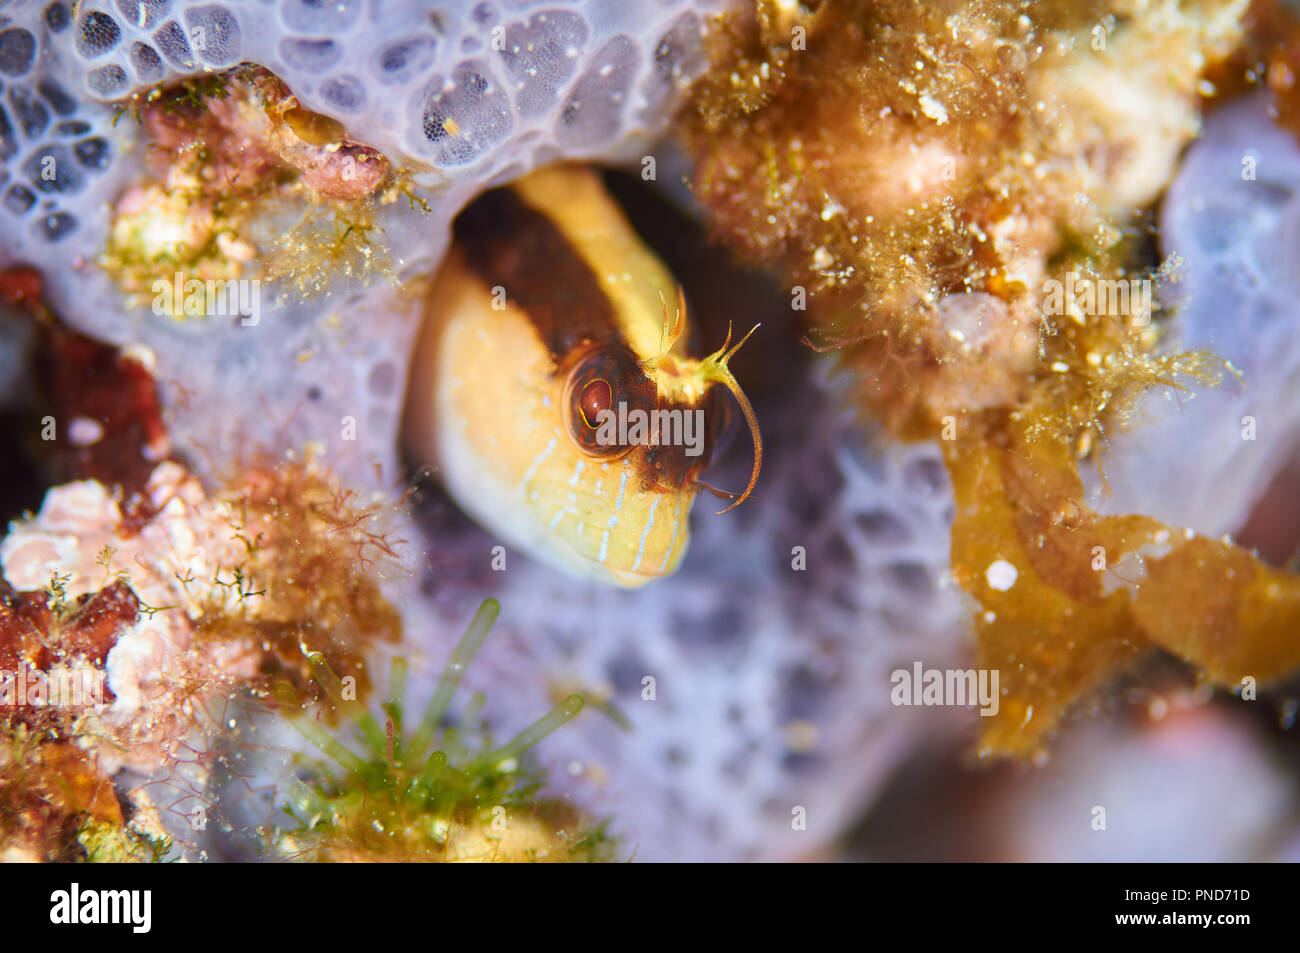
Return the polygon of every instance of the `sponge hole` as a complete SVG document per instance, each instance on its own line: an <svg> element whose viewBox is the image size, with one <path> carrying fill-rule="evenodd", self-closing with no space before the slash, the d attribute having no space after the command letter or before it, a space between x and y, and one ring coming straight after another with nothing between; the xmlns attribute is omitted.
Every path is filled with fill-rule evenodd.
<svg viewBox="0 0 1300 953"><path fill-rule="evenodd" d="M31 138L43 132L49 124L49 112L45 105L28 90L20 86L12 86L8 92L8 99L13 109L13 113L26 137Z"/></svg>
<svg viewBox="0 0 1300 953"><path fill-rule="evenodd" d="M654 55L655 75L660 82L667 86L678 89L684 88L700 74L707 64L707 57L700 42L702 32L699 20L693 13L687 13L677 19L656 45Z"/></svg>
<svg viewBox="0 0 1300 953"><path fill-rule="evenodd" d="M77 109L77 102L59 84L52 80L42 80L37 85L37 89L45 100L54 110L56 114L63 116L69 116L75 113Z"/></svg>
<svg viewBox="0 0 1300 953"><path fill-rule="evenodd" d="M432 65L436 56L437 42L429 36L398 41L382 48L371 57L370 68L381 84L390 85L406 83L416 78Z"/></svg>
<svg viewBox="0 0 1300 953"><path fill-rule="evenodd" d="M77 52L86 59L93 59L108 53L120 42L122 35L121 28L113 17L100 11L93 11L81 20L75 45Z"/></svg>
<svg viewBox="0 0 1300 953"><path fill-rule="evenodd" d="M320 73L336 65L342 59L342 49L334 41L326 39L286 39L281 41L279 49L281 56L290 67L308 72Z"/></svg>
<svg viewBox="0 0 1300 953"><path fill-rule="evenodd" d="M128 76L123 68L116 64L111 64L92 70L87 76L87 87L94 94L103 99L110 99L118 97L127 91L129 84Z"/></svg>
<svg viewBox="0 0 1300 953"><path fill-rule="evenodd" d="M215 4L190 9L185 12L185 19L193 49L206 64L217 66L232 65L240 59L242 38L238 20L227 10Z"/></svg>
<svg viewBox="0 0 1300 953"><path fill-rule="evenodd" d="M65 145L58 144L45 146L30 158L24 166L24 176L34 187L36 191L47 194L66 194L79 191L85 186L85 180L74 161L72 152Z"/></svg>
<svg viewBox="0 0 1300 953"><path fill-rule="evenodd" d="M331 105L344 112L357 112L364 107L366 100L366 95L363 83L356 76L344 75L327 81L321 88L321 94Z"/></svg>
<svg viewBox="0 0 1300 953"><path fill-rule="evenodd" d="M0 32L0 71L7 76L16 77L26 74L31 68L34 61L37 46L35 38L27 29L13 28Z"/></svg>
<svg viewBox="0 0 1300 953"><path fill-rule="evenodd" d="M556 137L566 144L581 146L610 141L618 137L627 95L636 72L639 58L638 48L630 38L620 34L607 42L596 55L591 65L578 81L563 108Z"/></svg>
<svg viewBox="0 0 1300 953"><path fill-rule="evenodd" d="M18 215L24 214L32 208L36 201L34 193L25 186L18 184L13 184L6 192L3 199L3 203L6 209L13 214Z"/></svg>
<svg viewBox="0 0 1300 953"><path fill-rule="evenodd" d="M33 225L33 231L40 237L51 243L58 242L76 230L78 224L77 220L72 214L65 212L56 212L37 220Z"/></svg>
<svg viewBox="0 0 1300 953"><path fill-rule="evenodd" d="M167 16L171 6L171 0L117 0L116 5L124 21L139 30L151 30Z"/></svg>
<svg viewBox="0 0 1300 953"><path fill-rule="evenodd" d="M427 95L422 112L422 132L427 142L437 147L435 161L444 166L458 166L468 164L508 136L514 127L508 98L481 61L466 61L457 67L450 84L443 86L436 78Z"/></svg>
<svg viewBox="0 0 1300 953"><path fill-rule="evenodd" d="M512 24L505 32L505 49L501 54L502 61L515 83L515 103L521 118L532 119L541 116L557 102L559 88L569 80L576 70L576 63L588 38L589 30L583 18L571 12L550 10L536 14L525 23Z"/></svg>
<svg viewBox="0 0 1300 953"><path fill-rule="evenodd" d="M146 44L137 42L131 47L130 58L131 64L138 80L147 83L156 82L162 78L164 72L161 57L153 48Z"/></svg>
<svg viewBox="0 0 1300 953"><path fill-rule="evenodd" d="M170 21L158 30L153 37L156 47L173 67L187 71L193 70L197 65L184 30L174 21Z"/></svg>
<svg viewBox="0 0 1300 953"><path fill-rule="evenodd" d="M859 513L854 516L854 522L861 532L869 545L880 547L888 547L905 545L911 541L912 535L906 523L896 515L884 509L876 509Z"/></svg>
<svg viewBox="0 0 1300 953"><path fill-rule="evenodd" d="M362 9L361 0L284 0L280 6L280 18L289 29L299 33L328 34L337 35L347 31L358 19Z"/></svg>
<svg viewBox="0 0 1300 953"><path fill-rule="evenodd" d="M78 141L74 146L74 152L78 161L86 168L97 171L104 171L110 163L111 151L107 141L97 136Z"/></svg>
<svg viewBox="0 0 1300 953"><path fill-rule="evenodd" d="M71 23L71 13L68 5L60 0L52 3L45 9L45 21L47 26L52 33L59 34L65 31Z"/></svg>

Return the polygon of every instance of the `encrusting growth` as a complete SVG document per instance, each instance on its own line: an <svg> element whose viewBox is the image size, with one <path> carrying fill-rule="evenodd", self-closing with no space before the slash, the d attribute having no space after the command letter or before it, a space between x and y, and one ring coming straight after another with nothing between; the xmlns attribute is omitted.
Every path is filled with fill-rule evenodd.
<svg viewBox="0 0 1300 953"><path fill-rule="evenodd" d="M1154 6L1130 1L1028 5L1000 0L781 3L758 0L715 30L712 69L693 89L683 137L695 164L693 189L711 216L714 233L744 257L777 268L789 280L795 310L806 307L808 341L852 376L859 407L903 439L941 439L958 501L952 540L952 576L975 600L979 664L1001 670L1004 698L998 715L984 723L983 752L1033 755L1070 706L1152 645L1184 657L1221 687L1282 678L1300 664L1292 639L1300 623L1300 579L1264 566L1244 550L1135 516L1102 517L1084 507L1079 460L1100 460L1109 433L1127 424L1139 397L1155 387L1182 389L1235 379L1235 369L1205 352L1175 353L1161 346L1168 320L1151 290L1157 277L1176 278L1178 263L1150 260L1148 210L1171 176L1182 147L1198 133L1201 99L1217 90L1206 77L1263 78L1289 96L1284 57L1243 25L1273 22L1242 0L1198 0ZM1019 569L1015 584L999 590L987 584L986 569L1001 560Z"/></svg>
<svg viewBox="0 0 1300 953"><path fill-rule="evenodd" d="M143 157L152 177L131 187L115 204L113 223L102 264L128 296L141 303L156 301L156 282L167 284L180 272L186 281L281 280L301 296L320 294L341 275L365 281L391 274L389 256L376 235L374 209L404 196L417 204L409 179L378 150L352 139L338 122L303 108L284 83L264 69L243 65L226 73L185 80L173 88L159 88L135 97L123 107L123 115L134 115L151 139ZM162 309L176 317L196 317L209 313L201 294L166 295Z"/></svg>
<svg viewBox="0 0 1300 953"><path fill-rule="evenodd" d="M408 732L401 720L405 662L394 662L383 732L363 707L373 692L366 663L377 648L400 641L403 621L384 588L403 576L402 542L388 531L393 504L381 498L363 501L312 457L243 461L223 486L209 492L171 453L146 361L124 360L115 349L64 331L40 301L39 281L21 268L0 274L0 294L25 307L61 347L69 366L48 380L60 413L99 421L101 437L61 463L71 481L49 489L38 512L13 522L0 547L0 827L6 859L32 860L150 860L202 856L203 830L222 813L213 771L232 752L251 747L242 723L272 698L297 727L339 759L345 774L319 773L307 791L334 813L328 826L313 812L306 830L264 846L281 853L317 853L321 859L431 851L440 859L598 859L610 850L601 828L588 829L568 805L537 798L541 774L520 767L529 748L582 709L575 695L504 746L467 747L479 728L469 711L452 731L443 723L457 685L496 617L495 603L486 604L450 662L424 720ZM372 756L350 756L305 709L318 709L324 723L343 716L361 727ZM393 835L395 817L408 815L412 831L429 835L429 842L368 841L378 825ZM88 367L92 387L68 387ZM124 768L146 781L127 784Z"/></svg>

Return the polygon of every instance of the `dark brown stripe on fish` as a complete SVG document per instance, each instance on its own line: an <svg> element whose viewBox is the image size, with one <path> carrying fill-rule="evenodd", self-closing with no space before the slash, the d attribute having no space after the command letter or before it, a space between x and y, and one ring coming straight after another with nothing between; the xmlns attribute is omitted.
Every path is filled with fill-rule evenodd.
<svg viewBox="0 0 1300 953"><path fill-rule="evenodd" d="M583 342L615 343L624 341L614 308L595 272L559 227L550 218L528 205L510 188L497 188L478 198L455 220L454 239L464 253L469 267L488 288L503 287L508 303L525 311L558 367Z"/></svg>

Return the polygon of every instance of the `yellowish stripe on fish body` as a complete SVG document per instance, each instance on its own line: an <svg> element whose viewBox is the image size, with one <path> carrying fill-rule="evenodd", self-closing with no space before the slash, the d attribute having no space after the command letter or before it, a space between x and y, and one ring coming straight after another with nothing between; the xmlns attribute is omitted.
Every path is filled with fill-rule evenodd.
<svg viewBox="0 0 1300 953"><path fill-rule="evenodd" d="M553 165L520 180L514 188L525 202L545 215L557 225L594 272L611 303L625 341L642 358L654 356L660 347L663 327L663 301L669 302L670 310L677 296L677 285L670 272L628 224L620 208L608 194L597 176L587 170Z"/></svg>

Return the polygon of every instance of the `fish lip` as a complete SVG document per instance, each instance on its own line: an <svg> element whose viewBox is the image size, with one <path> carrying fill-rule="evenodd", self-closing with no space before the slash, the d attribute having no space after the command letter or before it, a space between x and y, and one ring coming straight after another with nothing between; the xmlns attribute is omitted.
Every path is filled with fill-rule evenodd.
<svg viewBox="0 0 1300 953"><path fill-rule="evenodd" d="M652 580L666 578L675 574L680 563L680 558L672 569L662 570L655 569L635 570L610 567L591 557L579 553L568 547L570 559L566 560L570 573L591 580L615 585L626 590L638 589Z"/></svg>
<svg viewBox="0 0 1300 953"><path fill-rule="evenodd" d="M617 584L627 589L633 589L638 588L655 579L666 577L670 573L664 573L653 571L638 571L614 569L607 567L602 567Z"/></svg>

